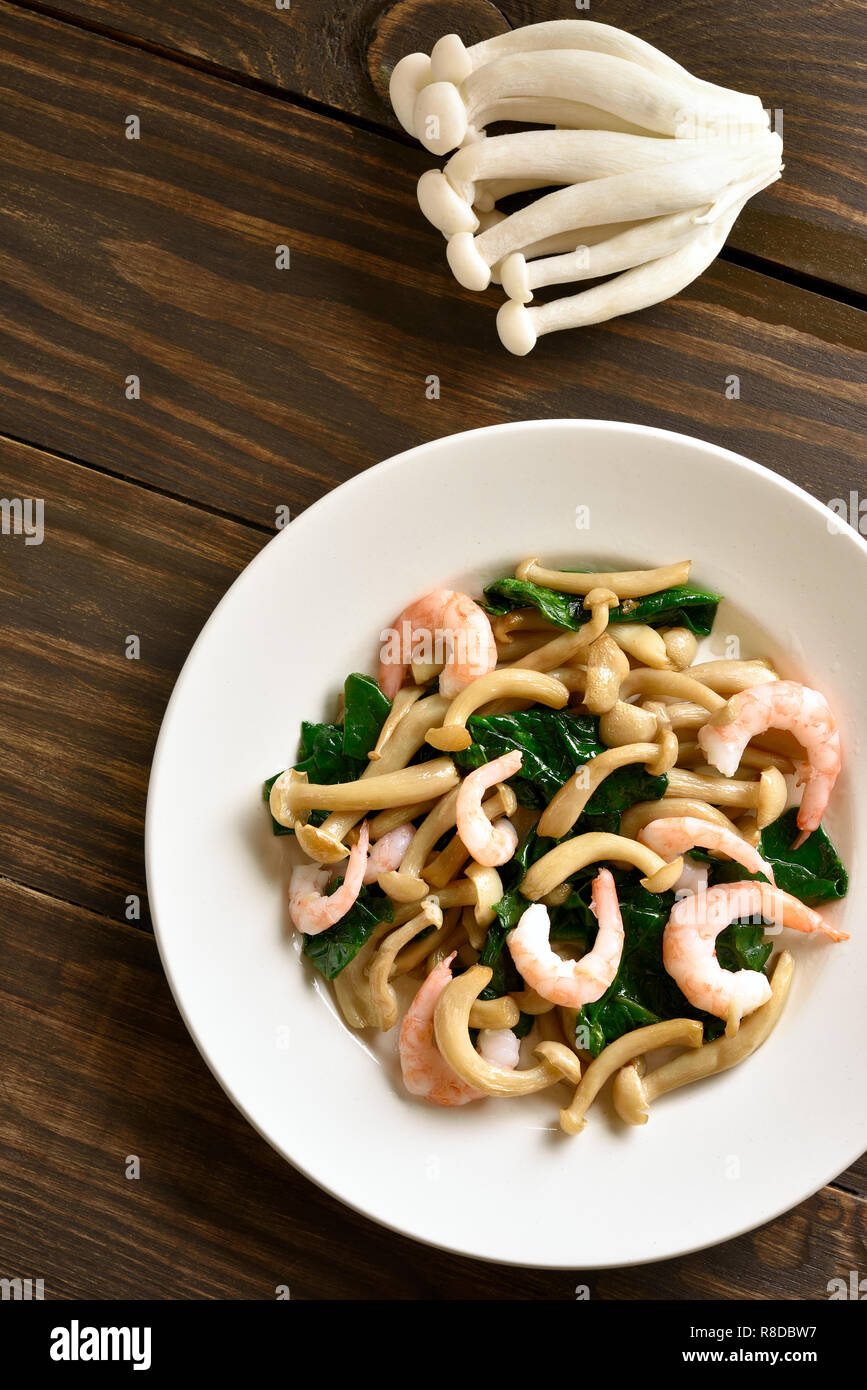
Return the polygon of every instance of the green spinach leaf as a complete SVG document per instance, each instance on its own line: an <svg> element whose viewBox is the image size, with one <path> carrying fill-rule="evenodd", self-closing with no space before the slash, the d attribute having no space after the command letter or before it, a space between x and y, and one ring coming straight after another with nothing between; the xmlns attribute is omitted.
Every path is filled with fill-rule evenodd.
<svg viewBox="0 0 867 1390"><path fill-rule="evenodd" d="M797 808L791 808L762 831L760 853L773 865L777 887L811 905L845 896L848 888L848 875L829 836L821 825L807 839L798 849L793 847L799 833L797 826Z"/></svg>
<svg viewBox="0 0 867 1390"><path fill-rule="evenodd" d="M302 725L299 760L294 766L297 771L305 772L310 783L325 784L356 780L366 765L366 760L346 756L343 744L344 734L343 725L331 723L320 723L305 721ZM266 780L263 786L263 798L267 804L273 784L277 779L279 773ZM282 835L295 833L289 828L281 825L271 816L273 833ZM314 812L308 817L311 824L321 824L327 817L327 812Z"/></svg>
<svg viewBox="0 0 867 1390"><path fill-rule="evenodd" d="M848 886L848 874L823 826L818 827L798 849L793 848L798 835L797 808L791 808L762 832L758 851L773 865L776 886L809 905L815 905L845 896ZM697 848L690 851L691 857L709 863L709 884L757 879L767 881L765 874L749 872L735 861L718 859Z"/></svg>
<svg viewBox="0 0 867 1390"><path fill-rule="evenodd" d="M495 716L471 716L466 723L473 741L469 748L453 755L458 765L466 772L517 748L523 753L523 763L519 773L508 781L521 805L542 810L557 791L580 766L605 750L598 736L598 719L593 716L547 709L531 709L512 714ZM667 781L666 776L652 777L639 764L615 770L595 791L576 827L576 832L588 829L617 829L621 811L638 801L663 797Z"/></svg>
<svg viewBox="0 0 867 1390"><path fill-rule="evenodd" d="M577 1025L585 1027L588 1050L595 1056L625 1032L656 1022L677 1017L695 1018L703 1024L705 1040L712 1040L722 1034L725 1021L693 1008L665 970L662 960L662 935L674 902L674 893L652 894L643 889L634 873L614 870L625 933L624 953L615 980L598 1002L584 1006L578 1016ZM765 942L761 926L735 923L726 928L717 941L718 958L725 969L763 969L773 945ZM595 937L595 920L589 912L589 887L598 866L592 866L586 882L572 892L577 906L586 906L589 944Z"/></svg>
<svg viewBox="0 0 867 1390"><path fill-rule="evenodd" d="M343 751L346 756L366 762L368 753L375 745L383 724L391 708L391 703L383 693L377 682L370 677L359 673L353 673L346 677L344 693Z"/></svg>
<svg viewBox="0 0 867 1390"><path fill-rule="evenodd" d="M656 626L685 625L698 635L708 635L713 625L720 596L713 592L688 584L671 588L633 600L625 600L610 612L609 622L640 622ZM490 614L501 615L519 607L534 607L546 618L559 626L574 630L590 619L590 612L585 608L582 597L544 588L531 582L507 577L489 585L484 589L485 607Z"/></svg>
<svg viewBox="0 0 867 1390"><path fill-rule="evenodd" d="M335 926L315 935L304 934L303 954L309 958L319 973L329 980L334 979L355 956L368 939L378 922L393 921L394 911L392 902L375 886L364 886L351 910ZM330 887L330 892L334 892L343 879L337 879Z"/></svg>

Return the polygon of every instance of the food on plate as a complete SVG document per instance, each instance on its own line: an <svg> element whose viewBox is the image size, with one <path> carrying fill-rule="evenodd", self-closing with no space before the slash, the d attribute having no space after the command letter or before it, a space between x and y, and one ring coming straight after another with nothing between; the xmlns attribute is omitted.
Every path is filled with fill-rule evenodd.
<svg viewBox="0 0 867 1390"><path fill-rule="evenodd" d="M592 1102L611 1077L615 1109L627 1124L645 1123L653 1098L746 1060L766 1039L781 1015L798 951L783 951L767 976L774 932L793 930L836 943L848 939L819 909L847 890L847 874L822 823L843 763L839 730L827 698L811 687L782 677L765 657L702 660L698 644L712 629L720 596L691 582L689 562L633 571L549 569L533 556L475 596L442 587L412 601L380 635L379 676L349 675L334 722L304 723L298 761L264 784L274 831L297 841L288 892L289 914L310 963L329 982L350 1028L397 1029L400 1070L406 1090L432 1104L454 1106L551 1090L564 1133L580 1133ZM688 1049L648 1072L645 1054L664 1046Z"/></svg>

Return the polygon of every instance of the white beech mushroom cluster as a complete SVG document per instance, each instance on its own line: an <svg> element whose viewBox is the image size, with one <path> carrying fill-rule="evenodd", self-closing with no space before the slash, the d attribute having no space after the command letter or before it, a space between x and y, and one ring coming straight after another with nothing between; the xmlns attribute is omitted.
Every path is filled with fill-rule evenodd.
<svg viewBox="0 0 867 1390"><path fill-rule="evenodd" d="M508 297L496 317L500 340L513 354L528 354L541 334L597 323L644 308L680 292L715 259L745 201L781 176L782 140L772 132L759 98L703 82L648 43L611 26L586 20L563 20L527 26L466 48L458 34L441 37L430 54L412 53L396 64L390 83L391 103L402 126L436 156L453 153L443 169L425 171L417 185L421 211L447 238L447 260L459 284L478 292L500 282ZM582 291L528 308L538 288L591 280L599 282ZM507 216L496 204L512 194L554 188ZM505 121L544 128L488 137L487 126Z"/></svg>

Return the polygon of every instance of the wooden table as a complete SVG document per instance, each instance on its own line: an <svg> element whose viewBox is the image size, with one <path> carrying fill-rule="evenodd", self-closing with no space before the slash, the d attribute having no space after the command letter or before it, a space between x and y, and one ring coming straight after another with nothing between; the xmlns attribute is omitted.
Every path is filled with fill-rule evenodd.
<svg viewBox="0 0 867 1390"><path fill-rule="evenodd" d="M595 0L592 17L636 31L705 77L759 93L785 119L786 177L747 208L719 262L676 300L596 329L545 339L528 359L509 358L495 342L493 300L459 290L413 198L416 176L434 161L399 132L379 97L394 58L456 27L469 39L531 21L575 15L568 0L359 1L53 0L51 5L0 3L0 421L4 495L45 500L45 543L1 537L3 655L0 1030L0 1276L44 1277L47 1297L270 1298L282 1283L298 1298L573 1298L577 1283L606 1298L825 1298L828 1280L864 1266L867 1167L862 1163L772 1225L711 1251L651 1267L594 1273L519 1271L437 1253L382 1230L341 1207L282 1162L234 1110L202 1062L171 1001L148 921L141 839L149 763L168 693L194 637L220 595L271 535L281 506L295 513L362 468L424 440L501 420L565 416L617 418L680 430L744 452L828 501L863 486L864 134L858 127L859 6L851 0L804 11L781 3ZM426 399L425 378L440 376L440 399ZM127 1156L140 1156L141 1179L126 1178ZM276 268L277 247L290 247L291 269ZM740 399L726 397L729 375L740 377Z"/></svg>

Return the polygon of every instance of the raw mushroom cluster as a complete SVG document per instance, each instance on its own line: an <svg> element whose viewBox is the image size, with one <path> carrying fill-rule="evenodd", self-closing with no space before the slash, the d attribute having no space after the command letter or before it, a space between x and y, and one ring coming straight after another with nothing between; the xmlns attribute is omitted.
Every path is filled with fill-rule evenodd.
<svg viewBox="0 0 867 1390"><path fill-rule="evenodd" d="M418 200L424 215L447 237L447 259L459 284L478 292L499 281L508 297L496 317L500 339L513 354L527 354L541 334L596 323L643 308L679 293L715 259L745 201L781 176L782 144L758 98L702 81L646 42L614 27L586 20L564 20L528 26L467 47L455 33L439 39L430 55L412 53L396 64L389 88L397 119L434 155L453 153L443 169L427 170L418 181ZM529 308L536 288L613 276L576 294ZM556 187L507 216L496 204L509 195ZM504 121L546 127L488 137L487 126Z"/></svg>

